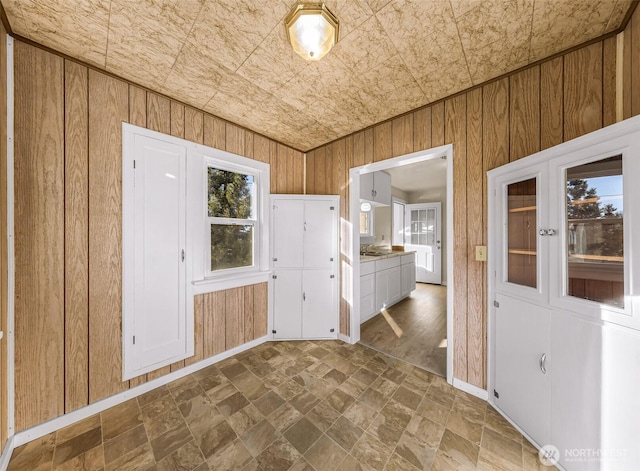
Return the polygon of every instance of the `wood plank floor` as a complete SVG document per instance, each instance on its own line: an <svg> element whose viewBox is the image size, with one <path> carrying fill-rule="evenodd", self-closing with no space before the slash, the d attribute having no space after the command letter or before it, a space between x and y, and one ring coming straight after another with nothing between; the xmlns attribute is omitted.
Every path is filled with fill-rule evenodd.
<svg viewBox="0 0 640 471"><path fill-rule="evenodd" d="M446 376L446 286L417 283L416 290L407 298L374 317L361 325L361 343L392 356L404 360L441 376Z"/></svg>

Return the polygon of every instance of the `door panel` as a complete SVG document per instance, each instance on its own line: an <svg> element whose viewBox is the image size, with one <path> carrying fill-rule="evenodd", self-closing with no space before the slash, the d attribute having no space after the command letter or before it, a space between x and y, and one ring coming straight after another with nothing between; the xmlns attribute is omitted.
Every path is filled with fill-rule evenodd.
<svg viewBox="0 0 640 471"><path fill-rule="evenodd" d="M330 268L334 266L335 249L336 239L335 215L338 210L333 202L329 201L306 201L304 208L304 264L305 268Z"/></svg>
<svg viewBox="0 0 640 471"><path fill-rule="evenodd" d="M303 295L302 332L303 338L309 339L318 338L326 338L335 335L336 324L337 322L335 296L336 287L335 278L331 278L332 270L305 270L303 277ZM334 328L334 332L330 331Z"/></svg>
<svg viewBox="0 0 640 471"><path fill-rule="evenodd" d="M402 292L401 277L401 267L400 266L389 269L388 288L388 299L389 303L393 303L397 301L401 296Z"/></svg>
<svg viewBox="0 0 640 471"><path fill-rule="evenodd" d="M274 298L273 302L274 310L273 314L274 318L273 326L275 331L274 336L275 339L299 339L302 331L302 270L281 270L273 273L276 277L273 281L273 292Z"/></svg>
<svg viewBox="0 0 640 471"><path fill-rule="evenodd" d="M408 204L405 208L405 251L416 251L416 281L435 284L441 284L442 280L441 269L441 203Z"/></svg>
<svg viewBox="0 0 640 471"><path fill-rule="evenodd" d="M495 390L500 397L494 397L496 405L541 446L549 444L550 436L550 417L549 410L551 402L550 372L551 358L546 359L546 375L542 371L540 361L543 354L550 357L550 315L549 310L499 294L495 296L500 305L496 310L495 372Z"/></svg>
<svg viewBox="0 0 640 471"><path fill-rule="evenodd" d="M301 268L303 263L304 209L304 202L299 200L293 200L279 199L273 203L273 207L273 268Z"/></svg>
<svg viewBox="0 0 640 471"><path fill-rule="evenodd" d="M185 263L182 254L186 241L186 148L143 136L135 136L135 152L136 166L134 172L135 211L134 218L135 258L135 280L134 309L125 311L124 315L133 317L133 333L135 340L133 347L133 365L129 364L127 369L140 370L155 365L159 367L182 355L187 354L186 328ZM127 347L134 339L124 339Z"/></svg>

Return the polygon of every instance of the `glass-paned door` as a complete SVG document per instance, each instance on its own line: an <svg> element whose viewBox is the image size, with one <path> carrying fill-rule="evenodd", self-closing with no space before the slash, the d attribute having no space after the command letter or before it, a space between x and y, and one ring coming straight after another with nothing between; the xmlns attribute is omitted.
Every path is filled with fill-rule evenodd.
<svg viewBox="0 0 640 471"><path fill-rule="evenodd" d="M537 287L537 211L536 178L531 178L526 180L512 183L507 186L508 205L507 228L507 282L535 288Z"/></svg>
<svg viewBox="0 0 640 471"><path fill-rule="evenodd" d="M441 203L431 203L409 204L405 206L405 251L416 251L416 281L426 283L441 284L442 280L441 261Z"/></svg>
<svg viewBox="0 0 640 471"><path fill-rule="evenodd" d="M566 231L566 291L569 296L598 302L619 308L624 308L624 254L623 215L624 214L622 156L618 155L566 169L566 205L564 230Z"/></svg>

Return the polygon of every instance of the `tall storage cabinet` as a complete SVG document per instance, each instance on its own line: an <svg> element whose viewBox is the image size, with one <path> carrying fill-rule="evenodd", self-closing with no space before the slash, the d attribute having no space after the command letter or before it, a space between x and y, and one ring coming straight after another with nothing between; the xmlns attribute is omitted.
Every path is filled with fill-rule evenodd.
<svg viewBox="0 0 640 471"><path fill-rule="evenodd" d="M489 267L490 401L540 447L553 452L559 466L567 470L640 470L640 368L640 263L634 253L640 250L640 163L640 119L634 118L504 166L489 172Z"/></svg>
<svg viewBox="0 0 640 471"><path fill-rule="evenodd" d="M337 339L339 311L338 287L339 273L338 232L339 196L271 195L272 213L272 294L271 298L273 322L272 332L274 339Z"/></svg>

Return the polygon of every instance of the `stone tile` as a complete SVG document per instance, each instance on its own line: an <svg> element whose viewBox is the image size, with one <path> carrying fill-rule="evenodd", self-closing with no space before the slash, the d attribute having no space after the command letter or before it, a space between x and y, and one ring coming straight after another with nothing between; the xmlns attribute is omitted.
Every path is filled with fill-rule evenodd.
<svg viewBox="0 0 640 471"><path fill-rule="evenodd" d="M149 404L156 401L161 398L169 394L169 389L165 386L161 386L141 395L136 398L140 408L144 407Z"/></svg>
<svg viewBox="0 0 640 471"><path fill-rule="evenodd" d="M344 382L348 377L347 375L340 371L336 369L333 369L323 376L324 379L331 382L335 385L338 386Z"/></svg>
<svg viewBox="0 0 640 471"><path fill-rule="evenodd" d="M311 349L308 353L314 357L321 360L331 353L321 347L316 347Z"/></svg>
<svg viewBox="0 0 640 471"><path fill-rule="evenodd" d="M232 380L241 374L247 371L247 369L242 363L236 362L224 367L220 368L221 373L226 376L230 380Z"/></svg>
<svg viewBox="0 0 640 471"><path fill-rule="evenodd" d="M202 388L207 392L229 382L229 381L219 370L215 365L206 368L207 371L199 375L200 371L196 372L193 376L195 377Z"/></svg>
<svg viewBox="0 0 640 471"><path fill-rule="evenodd" d="M229 417L227 421L238 435L241 435L263 419L263 417L255 406L250 404Z"/></svg>
<svg viewBox="0 0 640 471"><path fill-rule="evenodd" d="M239 438L237 439L209 459L208 463L213 470L232 470L241 469L249 463L253 458L251 454Z"/></svg>
<svg viewBox="0 0 640 471"><path fill-rule="evenodd" d="M327 430L341 415L324 401L318 404L310 411L306 415L311 422L323 432Z"/></svg>
<svg viewBox="0 0 640 471"><path fill-rule="evenodd" d="M421 400L421 396L410 390L402 386L400 386L393 395L392 398L398 402L412 410L416 410L420 404Z"/></svg>
<svg viewBox="0 0 640 471"><path fill-rule="evenodd" d="M377 411L381 411L388 401L388 398L381 393L373 389L367 388L358 399L373 409Z"/></svg>
<svg viewBox="0 0 640 471"><path fill-rule="evenodd" d="M384 395L386 397L391 397L395 392L398 388L398 385L392 381L391 381L380 376L372 383L370 387Z"/></svg>
<svg viewBox="0 0 640 471"><path fill-rule="evenodd" d="M339 389L337 389L327 397L326 402L332 407L342 414L355 402L355 398L352 396Z"/></svg>
<svg viewBox="0 0 640 471"><path fill-rule="evenodd" d="M205 392L214 404L218 403L238 392L237 388L231 383L227 382Z"/></svg>
<svg viewBox="0 0 640 471"><path fill-rule="evenodd" d="M268 363L263 363L251 365L246 366L252 373L260 378L264 377L275 371L274 367Z"/></svg>
<svg viewBox="0 0 640 471"><path fill-rule="evenodd" d="M460 463L451 457L439 450L438 450L436 454L435 458L432 464L431 471L471 471L477 469L466 466Z"/></svg>
<svg viewBox="0 0 640 471"><path fill-rule="evenodd" d="M324 376L330 372L333 368L321 361L317 361L311 365L306 368L309 373L319 378Z"/></svg>
<svg viewBox="0 0 640 471"><path fill-rule="evenodd" d="M396 447L395 452L409 462L419 469L429 469L431 466L436 454L436 448L427 446L415 437L405 432Z"/></svg>
<svg viewBox="0 0 640 471"><path fill-rule="evenodd" d="M165 432L181 424L186 423L178 407L169 410L164 414L151 418L145 418L144 423L148 438L152 439Z"/></svg>
<svg viewBox="0 0 640 471"><path fill-rule="evenodd" d="M158 436L150 441L151 445L156 461L160 461L165 457L177 450L188 442L192 440L192 436L190 431L186 424L182 421L178 425Z"/></svg>
<svg viewBox="0 0 640 471"><path fill-rule="evenodd" d="M449 457L466 466L475 468L477 464L479 451L479 447L471 442L448 430L445 430L441 441L440 450Z"/></svg>
<svg viewBox="0 0 640 471"><path fill-rule="evenodd" d="M337 469L338 465L343 461L347 454L345 451L332 440L325 435L323 435L304 455L305 459L317 470L330 471Z"/></svg>
<svg viewBox="0 0 640 471"><path fill-rule="evenodd" d="M446 408L451 408L453 404L455 398L455 394L448 385L434 382L430 387L425 397L437 403Z"/></svg>
<svg viewBox="0 0 640 471"><path fill-rule="evenodd" d="M254 457L256 457L270 444L279 436L276 430L268 421L263 419L263 420L243 434L241 438L244 444Z"/></svg>
<svg viewBox="0 0 640 471"><path fill-rule="evenodd" d="M366 430L369 426L377 414L377 412L360 401L355 401L347 410L344 414L344 417L364 430Z"/></svg>
<svg viewBox="0 0 640 471"><path fill-rule="evenodd" d="M395 447L402 436L404 429L394 422L390 421L383 414L379 414L373 421L367 431L369 433L376 437L387 446L392 449Z"/></svg>
<svg viewBox="0 0 640 471"><path fill-rule="evenodd" d="M391 454L391 449L387 447L379 440L374 436L366 432L358 441L353 448L351 453L361 464L377 470L383 470Z"/></svg>
<svg viewBox="0 0 640 471"><path fill-rule="evenodd" d="M482 435L481 448L485 449L501 457L512 464L521 466L523 461L522 458L522 442L516 442L507 438L500 434L490 429L485 429Z"/></svg>
<svg viewBox="0 0 640 471"><path fill-rule="evenodd" d="M273 390L277 392L283 399L291 401L295 397L305 392L305 388L292 380L289 379L274 387Z"/></svg>
<svg viewBox="0 0 640 471"><path fill-rule="evenodd" d="M413 415L413 411L405 406L399 403L394 400L390 400L384 408L382 409L381 414L391 421L397 424L399 427L404 429L409 423Z"/></svg>
<svg viewBox="0 0 640 471"><path fill-rule="evenodd" d="M105 471L136 470L152 470L155 463L155 459L150 444L146 441L145 443L133 449L122 455L117 455L113 461L107 461L105 455Z"/></svg>
<svg viewBox="0 0 640 471"><path fill-rule="evenodd" d="M167 393L158 399L145 405L146 406L141 406L141 413L143 421L146 420L152 419L167 412L168 410L177 408L177 405L171 395Z"/></svg>
<svg viewBox="0 0 640 471"><path fill-rule="evenodd" d="M285 400L274 391L269 391L269 392L261 397L261 398L254 402L255 407L265 416L267 416L280 407L285 403Z"/></svg>
<svg viewBox="0 0 640 471"><path fill-rule="evenodd" d="M378 375L380 375L384 373L388 367L388 365L384 362L380 361L378 357L373 358L375 359L369 361L365 366L367 369Z"/></svg>
<svg viewBox="0 0 640 471"><path fill-rule="evenodd" d="M483 423L485 419L487 403L465 393L459 392L462 394L457 394L452 406L452 410L466 417L467 419L475 421L479 423Z"/></svg>
<svg viewBox="0 0 640 471"><path fill-rule="evenodd" d="M445 428L445 427L422 416L414 415L407 427L406 431L417 438L429 447L434 448L439 447Z"/></svg>
<svg viewBox="0 0 640 471"><path fill-rule="evenodd" d="M175 401L178 404L185 402L200 394L204 393L204 389L192 375L188 375L169 384L167 386Z"/></svg>
<svg viewBox="0 0 640 471"><path fill-rule="evenodd" d="M335 384L329 381L323 379L319 379L316 383L311 390L315 396L322 400L322 399L326 399L338 389Z"/></svg>
<svg viewBox="0 0 640 471"><path fill-rule="evenodd" d="M232 382L237 389L245 395L250 400L255 400L262 396L270 390L264 383L265 382L252 373L248 371L236 377Z"/></svg>
<svg viewBox="0 0 640 471"><path fill-rule="evenodd" d="M369 386L375 381L378 376L378 374L371 371L365 368L361 368L353 374L352 377L367 386Z"/></svg>
<svg viewBox="0 0 640 471"><path fill-rule="evenodd" d="M192 418L196 417L213 408L213 402L206 394L202 393L184 402L179 405L178 408L185 419L188 421Z"/></svg>
<svg viewBox="0 0 640 471"><path fill-rule="evenodd" d="M55 433L51 433L19 447L14 450L8 468L9 471L20 471L25 470L42 471L51 469L54 455L55 439Z"/></svg>
<svg viewBox="0 0 640 471"><path fill-rule="evenodd" d="M143 423L139 405L136 399L132 399L109 409L101 413L103 440L109 440Z"/></svg>
<svg viewBox="0 0 640 471"><path fill-rule="evenodd" d="M133 450L149 442L144 427L142 424L110 440L104 442L105 461L107 465L112 462Z"/></svg>
<svg viewBox="0 0 640 471"><path fill-rule="evenodd" d="M281 433L286 430L298 420L304 416L289 403L285 403L284 405L269 414L267 418L277 431Z"/></svg>
<svg viewBox="0 0 640 471"><path fill-rule="evenodd" d="M282 437L274 442L268 447L258 456L257 455L256 460L261 469L265 471L279 471L289 469L301 456L289 442Z"/></svg>
<svg viewBox="0 0 640 471"><path fill-rule="evenodd" d="M246 406L250 404L250 403L242 393L238 392L217 403L217 407L221 414L226 418L237 412Z"/></svg>
<svg viewBox="0 0 640 471"><path fill-rule="evenodd" d="M380 376L391 381L399 385L402 383L407 376L407 374L398 369L394 368L389 368Z"/></svg>
<svg viewBox="0 0 640 471"><path fill-rule="evenodd" d="M101 427L99 423L99 416L95 416L98 417L98 422L93 421L94 428L83 432L61 443L56 443L53 461L54 468L102 444L102 436ZM69 431L68 428L61 431L64 436L69 437ZM83 428L87 426L85 424Z"/></svg>
<svg viewBox="0 0 640 471"><path fill-rule="evenodd" d="M523 461L519 464L514 464L502 455L481 447L479 453L477 468L475 469L482 471L523 471Z"/></svg>
<svg viewBox="0 0 640 471"><path fill-rule="evenodd" d="M326 432L326 434L347 451L351 450L352 448L364 432L362 429L345 418L341 416L337 420Z"/></svg>
<svg viewBox="0 0 640 471"><path fill-rule="evenodd" d="M174 451L164 458L157 462L157 471L192 470L197 468L204 462L204 458L196 443L192 439L190 441Z"/></svg>
<svg viewBox="0 0 640 471"><path fill-rule="evenodd" d="M224 421L224 418L217 408L211 406L203 409L199 415L193 417L191 416L186 419L186 421L193 435L196 436L202 434L208 429Z"/></svg>
<svg viewBox="0 0 640 471"><path fill-rule="evenodd" d="M492 407L488 405L485 416L485 426L512 440L517 441L521 440L521 434L501 415Z"/></svg>
<svg viewBox="0 0 640 471"><path fill-rule="evenodd" d="M101 428L101 421L100 414L97 414L61 429L56 432L56 446L60 446L60 444L77 437L96 428Z"/></svg>
<svg viewBox="0 0 640 471"><path fill-rule="evenodd" d="M289 401L292 405L299 411L303 414L305 414L315 406L319 401L317 397L311 393L306 391L300 394L299 394Z"/></svg>
<svg viewBox="0 0 640 471"><path fill-rule="evenodd" d="M351 377L340 385L339 389L357 398L367 389L367 386Z"/></svg>
<svg viewBox="0 0 640 471"><path fill-rule="evenodd" d="M450 408L445 407L440 404L433 401L425 397L422 401L416 412L418 414L440 424L445 425L448 419L450 412Z"/></svg>
<svg viewBox="0 0 640 471"><path fill-rule="evenodd" d="M411 374L409 374L402 383L402 387L403 386L413 391L422 396L424 396L428 390L431 384L431 382Z"/></svg>
<svg viewBox="0 0 640 471"><path fill-rule="evenodd" d="M296 449L299 453L304 454L307 450L323 433L310 421L305 417L303 417L285 432L284 436Z"/></svg>
<svg viewBox="0 0 640 471"><path fill-rule="evenodd" d="M394 451L389 459L385 468L385 471L415 471L417 468L412 464ZM428 467L424 469L429 469Z"/></svg>
<svg viewBox="0 0 640 471"><path fill-rule="evenodd" d="M303 456L288 470L291 471L316 471L306 460Z"/></svg>
<svg viewBox="0 0 640 471"><path fill-rule="evenodd" d="M86 452L64 462L60 465L52 469L55 471L76 471L80 470L87 471L102 471L104 468L104 450L102 444Z"/></svg>
<svg viewBox="0 0 640 471"><path fill-rule="evenodd" d="M456 412L452 412L449 416L447 421L446 428L468 440L479 445L482 437L483 429L483 424L470 419Z"/></svg>
<svg viewBox="0 0 640 471"><path fill-rule="evenodd" d="M361 465L356 458L355 458L349 453L339 465L337 469L341 471L362 471L365 469ZM410 470L413 471L415 470Z"/></svg>
<svg viewBox="0 0 640 471"><path fill-rule="evenodd" d="M196 441L205 458L208 459L223 449L237 438L236 433L226 421L223 421L213 427L203 429L201 433L194 433Z"/></svg>

